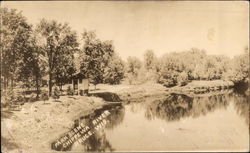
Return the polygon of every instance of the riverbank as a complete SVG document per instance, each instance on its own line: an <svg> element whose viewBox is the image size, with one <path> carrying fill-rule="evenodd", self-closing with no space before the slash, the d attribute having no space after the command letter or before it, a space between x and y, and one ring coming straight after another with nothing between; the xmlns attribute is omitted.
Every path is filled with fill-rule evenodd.
<svg viewBox="0 0 250 153"><path fill-rule="evenodd" d="M81 114L82 115L90 113L97 108L102 107L105 103L101 98L91 97L75 96L73 97L63 96L57 101L51 99L45 102L39 101L31 103L26 103L22 106L20 111L14 111L2 110L1 127L2 133L1 137L3 141L1 145L3 152L19 152L20 149L24 152L40 152L51 151L50 146L50 142L56 138L60 133L68 131L72 127L74 119Z"/></svg>
<svg viewBox="0 0 250 153"><path fill-rule="evenodd" d="M123 102L129 102L141 100L143 98L152 97L156 98L157 97L162 97L166 94L168 93L166 88L163 86L159 84L149 83L144 83L146 84L136 85L103 85L105 84L98 85L98 88L99 90L92 92L90 92L90 95L103 98L105 101L112 102L122 101Z"/></svg>
<svg viewBox="0 0 250 153"><path fill-rule="evenodd" d="M39 152L54 151L50 149L51 142L56 139L61 134L66 132L72 128L75 119L82 116L92 113L96 109L100 108L108 104L112 104L111 102L138 100L144 97L151 97L152 95L161 96L165 94L165 89L163 86L156 84L145 84L143 85L98 85L97 90L90 89L90 96L61 96L59 100L50 99L44 103L44 101L28 102L21 105L18 111L10 111L7 109L2 109L1 113L2 113L1 123L2 127L2 144L1 144L3 152L20 152L20 150L24 152Z"/></svg>
<svg viewBox="0 0 250 153"><path fill-rule="evenodd" d="M167 88L160 84L148 83L140 85L99 85L99 90L95 91L92 95L98 97L100 97L107 101L112 102L122 101L125 102L129 102L141 100L141 99L151 97L155 99L156 97L160 98L164 97L164 95L172 93L183 94L185 94L189 96L194 96L198 94L201 95L218 94L230 91L234 87L234 83L231 81L215 80L211 80L213 81L193 81L189 83L185 86L176 86L171 88Z"/></svg>
<svg viewBox="0 0 250 153"><path fill-rule="evenodd" d="M193 83L183 87L166 88L159 84L149 84L137 85L98 85L95 91L91 86L90 91L90 96L62 96L57 101L50 99L44 103L44 101L40 101L25 103L21 107L19 111L14 111L2 110L1 112L2 116L1 121L2 128L1 129L2 135L1 136L2 140L1 144L3 152L18 152L21 150L24 152L47 152L45 151L53 152L50 147L52 141L58 138L59 135L66 132L72 128L73 123L76 118L89 114L95 110L107 104L111 104L113 102L117 102L121 101L124 103L128 103L136 101L140 101L143 102L144 98L160 99L172 92L182 91L183 92L191 86L195 87ZM180 90L173 90L175 89L182 89Z"/></svg>
<svg viewBox="0 0 250 153"><path fill-rule="evenodd" d="M217 91L221 91L232 88L234 87L234 83L231 81L217 80L214 80L210 81L193 81L189 83L185 86L177 86L170 88L166 89L170 92L180 93L189 94L200 94Z"/></svg>

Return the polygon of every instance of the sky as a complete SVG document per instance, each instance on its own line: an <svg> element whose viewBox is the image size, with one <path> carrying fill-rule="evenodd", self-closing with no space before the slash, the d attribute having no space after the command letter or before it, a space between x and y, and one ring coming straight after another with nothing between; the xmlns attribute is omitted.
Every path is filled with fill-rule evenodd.
<svg viewBox="0 0 250 153"><path fill-rule="evenodd" d="M6 1L1 3L1 7L14 8L22 12L27 19L29 23L36 24L43 18L51 20L53 19L59 22L67 22L78 34L79 40L84 29L89 30L95 30L98 37L102 40L112 40L116 51L124 60L129 56L135 56L142 59L146 50L152 49L158 57L166 53L174 51L183 51L191 49L193 47L207 50L207 54L225 55L232 57L243 52L244 48L249 45L249 5L247 1L229 1L225 2L221 1L155 1L68 1L50 1L45 2L41 1L34 2L30 1Z"/></svg>

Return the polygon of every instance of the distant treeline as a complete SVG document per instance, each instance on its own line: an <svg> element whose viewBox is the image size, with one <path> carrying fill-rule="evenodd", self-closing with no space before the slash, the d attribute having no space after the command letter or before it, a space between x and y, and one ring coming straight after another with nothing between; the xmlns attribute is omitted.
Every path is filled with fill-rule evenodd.
<svg viewBox="0 0 250 153"><path fill-rule="evenodd" d="M148 80L155 81L162 84L167 87L179 85L181 86L186 85L189 81L196 80L228 80L232 81L236 84L242 82L249 82L248 73L249 75L249 51L246 47L242 54L231 58L220 55L207 55L205 50L201 50L196 48L193 48L187 51L178 52L174 52L168 53L159 58L157 58L152 50L148 50L144 55L144 61L142 62L138 59L134 57L129 57L127 66L128 66L129 79L133 80L133 78L138 78L139 81L146 81Z"/></svg>
<svg viewBox="0 0 250 153"><path fill-rule="evenodd" d="M54 20L49 20L43 19L36 25L32 25L28 23L26 18L17 10L5 8L0 8L1 22L1 30L0 28L1 39L0 43L1 49L1 83L4 89L19 87L27 88L36 87L38 95L41 87L46 83L48 86L50 96L52 88L55 84L60 86L68 82L71 77L77 74L90 79L94 85L101 83L118 84L122 81L126 81L131 84L143 83L149 81L157 82L162 84L167 87L186 84L192 80L213 80L217 79L230 80L234 82L241 82L248 81L249 63L249 51L247 47L241 55L236 56L232 59L222 56L207 55L205 51L194 48L188 51L167 53L160 58L156 57L153 50L146 51L142 62L137 57L128 57L127 61L123 61L115 51L112 41L104 41L99 39L94 31L83 31L81 37L84 42L81 47L76 31L75 33L67 23L60 23Z"/></svg>

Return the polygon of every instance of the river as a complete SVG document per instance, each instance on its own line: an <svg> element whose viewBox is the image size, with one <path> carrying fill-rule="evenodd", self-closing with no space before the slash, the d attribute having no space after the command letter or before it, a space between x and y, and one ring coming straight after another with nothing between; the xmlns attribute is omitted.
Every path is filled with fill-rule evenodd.
<svg viewBox="0 0 250 153"><path fill-rule="evenodd" d="M146 98L136 102L126 102L126 104L113 106L105 107L88 116L82 117L76 121L75 128L81 122L93 128L92 124L94 119L99 117L107 109L110 114L102 119L107 121L102 127L97 130L83 142L80 144L75 141L70 145L64 149L60 148L54 150L81 151L142 151L228 151L245 151L249 150L249 104L248 100L249 96L231 91L213 94L189 96L180 94L170 94L166 95L162 98Z"/></svg>

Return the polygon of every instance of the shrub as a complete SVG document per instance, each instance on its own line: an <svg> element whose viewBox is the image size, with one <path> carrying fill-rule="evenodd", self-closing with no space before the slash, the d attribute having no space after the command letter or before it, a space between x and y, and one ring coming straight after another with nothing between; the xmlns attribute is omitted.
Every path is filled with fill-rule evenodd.
<svg viewBox="0 0 250 153"><path fill-rule="evenodd" d="M165 71L161 72L158 82L161 84L162 84L166 87L172 87L176 85L177 81L177 79L178 73L174 71Z"/></svg>
<svg viewBox="0 0 250 153"><path fill-rule="evenodd" d="M182 72L178 75L177 80L178 85L183 86L187 84L188 82L188 76L186 72Z"/></svg>
<svg viewBox="0 0 250 153"><path fill-rule="evenodd" d="M60 97L60 92L58 88L56 86L54 89L53 96L51 96L55 99L59 99Z"/></svg>
<svg viewBox="0 0 250 153"><path fill-rule="evenodd" d="M16 98L16 102L24 102L25 100L24 96L20 94L17 94Z"/></svg>
<svg viewBox="0 0 250 153"><path fill-rule="evenodd" d="M13 90L7 89L3 91L3 97L1 101L1 102L3 106L7 106L10 105L11 102L13 97L12 94L13 94Z"/></svg>
<svg viewBox="0 0 250 153"><path fill-rule="evenodd" d="M35 93L31 93L29 100L31 102L33 102L37 100L37 94Z"/></svg>
<svg viewBox="0 0 250 153"><path fill-rule="evenodd" d="M168 78L160 77L158 82L161 84L163 84L163 86L167 87L171 87L175 86L174 80L170 78Z"/></svg>
<svg viewBox="0 0 250 153"><path fill-rule="evenodd" d="M40 99L44 101L44 102L49 99L48 93L47 92L43 92L40 97Z"/></svg>
<svg viewBox="0 0 250 153"><path fill-rule="evenodd" d="M24 96L23 96L19 93L18 92L13 90L13 89L8 88L4 90L3 93L3 98L0 100L2 100L1 102L3 106L7 106L12 105L18 102L22 102L26 99L24 99Z"/></svg>
<svg viewBox="0 0 250 153"><path fill-rule="evenodd" d="M74 90L70 87L72 86L68 86L67 91L67 95L74 95Z"/></svg>

